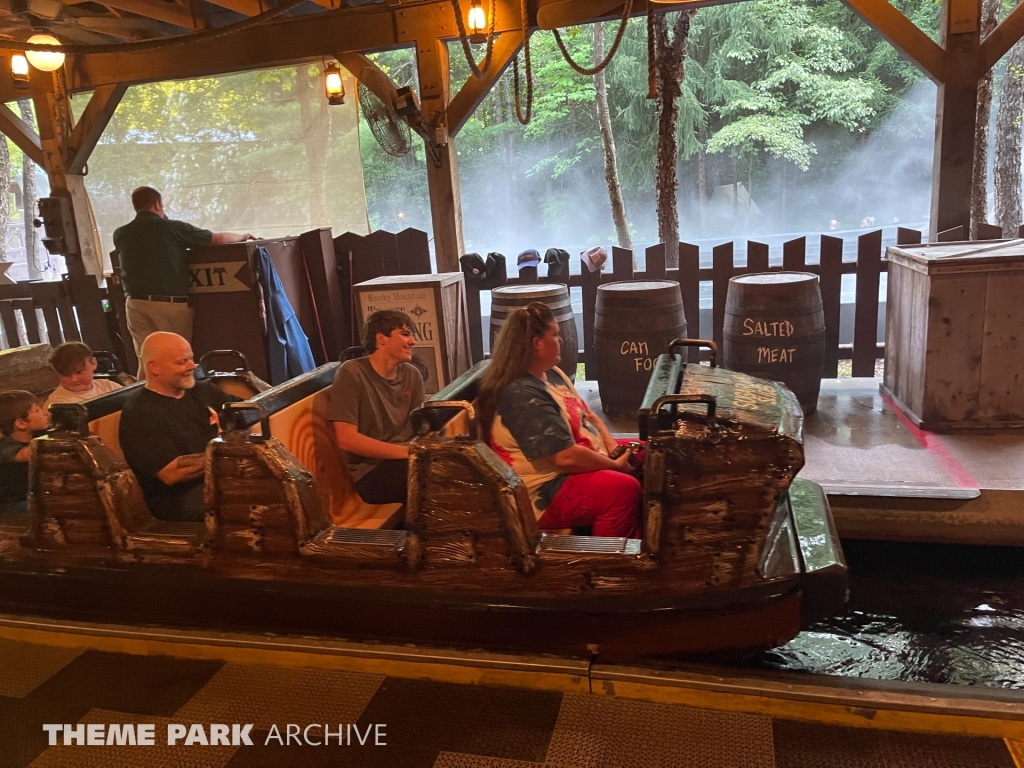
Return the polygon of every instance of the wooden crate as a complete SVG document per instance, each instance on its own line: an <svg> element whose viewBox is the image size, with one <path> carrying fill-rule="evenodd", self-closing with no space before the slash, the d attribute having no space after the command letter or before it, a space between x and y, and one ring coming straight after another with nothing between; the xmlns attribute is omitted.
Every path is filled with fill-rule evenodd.
<svg viewBox="0 0 1024 768"><path fill-rule="evenodd" d="M382 309L397 309L409 315L414 324L413 331L417 342L414 352L415 359L426 367L425 394L434 394L470 367L469 329L464 279L462 273L441 273L426 275L401 275L383 276L354 285L356 311L360 330L371 312Z"/></svg>
<svg viewBox="0 0 1024 768"><path fill-rule="evenodd" d="M1014 427L1024 426L1024 310L1017 302L1024 293L1024 240L997 243L961 242L887 248L889 268L884 382L882 388L915 423L927 429Z"/></svg>

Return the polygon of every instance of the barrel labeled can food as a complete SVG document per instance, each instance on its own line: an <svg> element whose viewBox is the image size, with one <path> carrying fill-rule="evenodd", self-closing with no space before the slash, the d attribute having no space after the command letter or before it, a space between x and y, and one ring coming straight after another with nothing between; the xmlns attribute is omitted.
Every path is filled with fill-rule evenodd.
<svg viewBox="0 0 1024 768"><path fill-rule="evenodd" d="M577 369L579 344L576 324L567 286L560 284L523 284L506 286L493 290L490 320L490 344L492 351L497 334L511 312L516 309L525 307L534 302L542 302L550 308L558 323L562 340L561 359L559 367L573 380Z"/></svg>
<svg viewBox="0 0 1024 768"><path fill-rule="evenodd" d="M825 331L821 297L817 275L790 271L738 276L730 280L725 308L723 366L728 369L784 383L797 397L806 415L816 411L824 357Z"/></svg>
<svg viewBox="0 0 1024 768"><path fill-rule="evenodd" d="M666 352L670 343L676 338L685 337L687 328L680 288L674 281L631 281L605 284L598 287L595 314L595 357L599 390L603 410L610 416L634 417L640 406L658 356Z"/></svg>

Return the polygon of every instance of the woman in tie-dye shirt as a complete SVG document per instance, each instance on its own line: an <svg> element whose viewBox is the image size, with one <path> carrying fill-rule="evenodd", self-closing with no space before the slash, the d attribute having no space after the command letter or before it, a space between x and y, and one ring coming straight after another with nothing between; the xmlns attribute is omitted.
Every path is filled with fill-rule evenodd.
<svg viewBox="0 0 1024 768"><path fill-rule="evenodd" d="M485 441L518 474L527 487L540 529L592 526L594 536L639 537L642 492L631 462L631 448L614 460L608 456L619 444L577 393L571 381L556 366L561 358L561 340L558 324L547 305L536 302L510 313L497 338L477 402Z"/></svg>

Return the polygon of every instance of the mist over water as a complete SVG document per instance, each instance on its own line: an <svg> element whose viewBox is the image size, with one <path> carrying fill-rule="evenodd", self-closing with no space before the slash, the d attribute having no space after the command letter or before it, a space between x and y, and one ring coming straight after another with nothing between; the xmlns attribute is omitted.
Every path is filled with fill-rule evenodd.
<svg viewBox="0 0 1024 768"><path fill-rule="evenodd" d="M708 175L710 201L702 216L696 189L696 164L693 159L680 162L678 195L681 239L688 242L738 240L776 234L817 234L856 235L848 231L901 225L927 229L931 184L936 85L924 81L910 89L885 123L870 133L851 135L830 128L807 132L817 151L807 172L779 160L753 171L750 209L744 205L748 174L741 166L734 178L731 163L709 155L717 171ZM499 251L509 257L509 275L515 275L515 255L527 248L562 247L574 254L593 245L617 244L598 139L582 159L552 178L552 171L567 145L561 137L545 144L520 142L513 154L497 143L488 151L460 152L459 161L466 251ZM641 267L643 247L658 242L654 186L649 189L626 193L627 214ZM742 184L739 205L732 205L732 181Z"/></svg>

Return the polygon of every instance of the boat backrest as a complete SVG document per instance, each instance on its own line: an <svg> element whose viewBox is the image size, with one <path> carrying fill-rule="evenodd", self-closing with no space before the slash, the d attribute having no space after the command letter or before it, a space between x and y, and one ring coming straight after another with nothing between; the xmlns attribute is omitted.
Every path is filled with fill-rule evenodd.
<svg viewBox="0 0 1024 768"><path fill-rule="evenodd" d="M107 447L100 438L79 432L59 430L33 441L31 450L29 503L30 521L30 536L36 545L46 549L73 546L79 551L124 549L126 537L153 522L135 475L116 454Z"/></svg>
<svg viewBox="0 0 1024 768"><path fill-rule="evenodd" d="M413 566L428 566L454 562L475 563L481 566L507 567L509 557L514 566L527 573L534 567L538 533L527 490L520 478L487 446L476 439L475 420L467 413L471 433L453 437L440 432L433 432L415 439L411 448L411 470L405 528L410 532L409 558Z"/></svg>
<svg viewBox="0 0 1024 768"><path fill-rule="evenodd" d="M802 414L795 396L782 385L720 368L684 363L675 355L660 356L641 409L641 433L647 440L644 474L644 550L657 556L663 569L681 574L695 589L736 587L759 580L758 571L780 502L803 463Z"/></svg>
<svg viewBox="0 0 1024 768"><path fill-rule="evenodd" d="M215 521L214 547L222 551L251 554L298 556L299 547L330 525L330 518L314 477L315 458L313 453L312 412L314 397L331 383L338 364L332 363L265 391L246 403L229 404L221 420L226 432L208 445L208 461L213 469L206 488L207 505Z"/></svg>
<svg viewBox="0 0 1024 768"><path fill-rule="evenodd" d="M213 518L213 548L222 552L270 557L279 556L298 556L300 547L330 524L311 474L278 439L237 430L214 439L207 445L207 461L212 470L207 477L205 492L208 512Z"/></svg>

